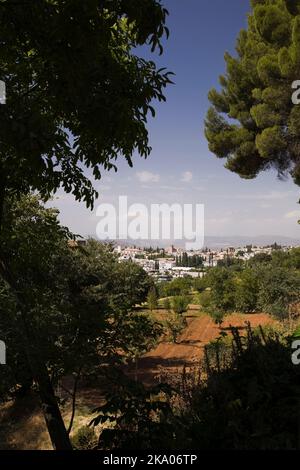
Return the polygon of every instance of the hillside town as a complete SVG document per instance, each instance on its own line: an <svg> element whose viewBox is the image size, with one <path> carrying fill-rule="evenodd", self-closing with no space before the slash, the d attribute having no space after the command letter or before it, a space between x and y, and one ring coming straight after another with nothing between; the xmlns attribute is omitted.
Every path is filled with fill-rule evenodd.
<svg viewBox="0 0 300 470"><path fill-rule="evenodd" d="M195 278L204 276L208 268L230 264L236 261L247 261L257 255L271 255L274 250L288 251L293 248L289 246L281 246L276 243L272 245L266 246L257 246L249 245L242 247L231 247L218 249L212 249L206 248L196 251L186 251L182 248L178 248L173 245L167 248L151 248L132 246L124 246L118 245L115 249L120 261L131 261L143 267L144 270L159 282L170 280L176 278L191 277Z"/></svg>
<svg viewBox="0 0 300 470"><path fill-rule="evenodd" d="M141 247L133 245L116 245L113 250L117 255L120 262L134 262L140 266L151 276L158 282L169 281L178 278L190 277L193 278L203 277L209 268L220 266L228 266L234 263L248 261L256 256L271 256L274 251L280 250L284 252L288 252L296 246L283 246L276 243L265 246L248 245L239 247L232 246L216 249L206 247L201 250L194 251L187 251L183 248L172 245L166 248L156 247ZM84 239L80 239L68 242L71 247L83 246L88 242Z"/></svg>

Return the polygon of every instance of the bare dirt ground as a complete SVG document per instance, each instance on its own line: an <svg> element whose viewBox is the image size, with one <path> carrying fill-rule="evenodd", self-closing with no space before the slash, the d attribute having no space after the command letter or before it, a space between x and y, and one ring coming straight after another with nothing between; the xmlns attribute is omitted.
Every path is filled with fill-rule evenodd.
<svg viewBox="0 0 300 470"><path fill-rule="evenodd" d="M30 396L13 401L10 401L0 406L0 450L47 450L52 448L46 427L45 422L36 397Z"/></svg>
<svg viewBox="0 0 300 470"><path fill-rule="evenodd" d="M178 339L176 344L168 342L161 342L155 349L151 351L138 361L138 366L136 371L134 367L129 368L129 374L136 377L147 385L159 382L164 379L166 375L181 373L184 367L194 367L201 362L204 352L204 346L219 336L221 331L228 331L231 326L238 327L241 331L246 330L246 325L248 321L253 328L274 323L274 319L265 314L233 314L226 317L221 329L214 322L209 316L205 315L194 317L188 316L187 321L187 327ZM188 313L192 316L192 310Z"/></svg>
<svg viewBox="0 0 300 470"><path fill-rule="evenodd" d="M28 396L10 401L0 406L0 450L52 450L52 445L46 427L37 396L34 394L29 394ZM80 428L89 424L93 416L92 412L94 408L103 404L103 389L93 387L85 387L78 390L76 413L73 425L71 436ZM66 405L62 407L62 411L65 424L68 426L71 414L71 405L70 400Z"/></svg>

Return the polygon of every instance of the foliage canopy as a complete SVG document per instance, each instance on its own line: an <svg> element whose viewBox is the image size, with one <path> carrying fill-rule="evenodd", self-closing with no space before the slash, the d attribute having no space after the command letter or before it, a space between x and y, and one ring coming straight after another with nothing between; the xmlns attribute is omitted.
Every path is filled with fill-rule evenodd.
<svg viewBox="0 0 300 470"><path fill-rule="evenodd" d="M151 104L153 100L165 100L163 90L170 81L169 74L163 69L158 70L154 62L136 56L137 46L149 45L153 51L158 47L162 53L161 39L169 33L165 23L168 12L157 0L100 0L88 0L81 2L74 0L36 0L32 2L18 2L7 0L0 3L1 40L0 79L6 83L7 95L6 106L1 106L0 121L0 188L19 193L33 189L45 196L61 187L79 200L84 200L88 206L92 205L95 193L89 178L101 179L101 169L116 169L116 158L122 155L131 166L134 150L146 158L150 152L146 125L149 112L155 114ZM87 177L84 168L90 169Z"/></svg>

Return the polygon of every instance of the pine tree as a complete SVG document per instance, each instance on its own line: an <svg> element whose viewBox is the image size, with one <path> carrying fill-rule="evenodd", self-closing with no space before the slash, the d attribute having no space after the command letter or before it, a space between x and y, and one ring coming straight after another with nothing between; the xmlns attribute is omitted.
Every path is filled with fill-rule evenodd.
<svg viewBox="0 0 300 470"><path fill-rule="evenodd" d="M251 0L252 11L248 19L248 29L241 31L237 43L237 58L226 53L227 74L220 77L221 91L212 88L208 96L213 106L209 110L206 122L206 134L210 149L217 157L227 159L226 168L248 179L256 177L260 171L275 168L280 176L291 173L296 184L300 185L300 106L293 105L292 98L293 91L292 86L294 81L300 79L300 0Z"/></svg>

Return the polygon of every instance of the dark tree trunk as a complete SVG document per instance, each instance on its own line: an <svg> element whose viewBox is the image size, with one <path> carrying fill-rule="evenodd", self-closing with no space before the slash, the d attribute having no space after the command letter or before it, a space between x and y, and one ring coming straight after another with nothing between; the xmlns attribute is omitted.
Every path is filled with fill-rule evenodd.
<svg viewBox="0 0 300 470"><path fill-rule="evenodd" d="M74 378L73 391L71 392L65 388L63 389L65 390L69 393L72 398L72 411L69 425L67 431L68 435L70 435L74 422L75 415L76 411L76 401L78 384L79 382L82 368L80 368L78 372Z"/></svg>
<svg viewBox="0 0 300 470"><path fill-rule="evenodd" d="M55 450L73 450L70 441L57 401L48 373L46 366L42 363L38 363L31 359L30 364L35 380L38 385L40 398L42 409L52 444Z"/></svg>
<svg viewBox="0 0 300 470"><path fill-rule="evenodd" d="M48 371L46 366L39 356L40 354L37 348L37 342L28 324L26 317L26 313L22 307L21 316L21 320L25 337L24 341L26 353L33 377L38 386L40 400L42 409L49 434L54 450L72 450L72 446L62 417L51 381L49 377Z"/></svg>
<svg viewBox="0 0 300 470"><path fill-rule="evenodd" d="M20 319L22 326L22 330L24 337L24 347L33 378L38 386L40 400L42 409L51 441L55 450L72 450L72 446L67 432L65 426L49 376L47 368L43 361L40 358L40 354L38 350L33 331L27 318L26 307L26 302L22 298L14 279L4 261L2 254L0 245L0 274L11 289L14 295L18 305L20 313ZM0 234L2 228L5 193L3 181L3 177L0 172Z"/></svg>

